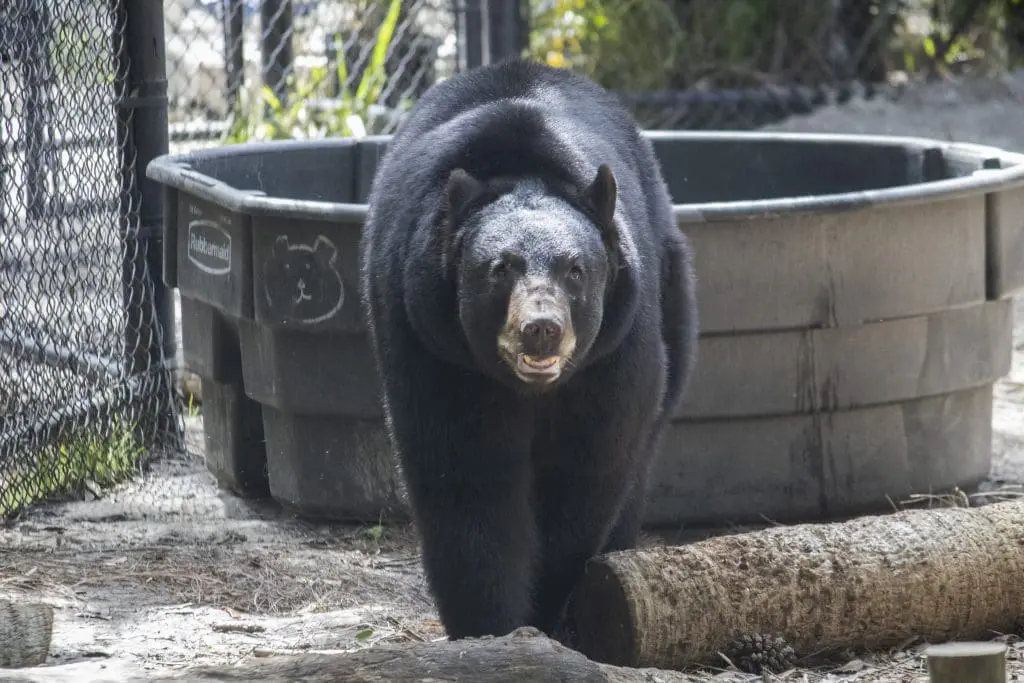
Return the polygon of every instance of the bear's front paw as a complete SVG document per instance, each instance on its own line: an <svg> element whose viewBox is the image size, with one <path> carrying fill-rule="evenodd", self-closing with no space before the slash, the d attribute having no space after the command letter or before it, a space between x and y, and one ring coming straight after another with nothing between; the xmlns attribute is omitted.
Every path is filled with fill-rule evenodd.
<svg viewBox="0 0 1024 683"><path fill-rule="evenodd" d="M553 631L551 637L564 646L574 650L578 650L578 635L575 622L567 617L558 624Z"/></svg>

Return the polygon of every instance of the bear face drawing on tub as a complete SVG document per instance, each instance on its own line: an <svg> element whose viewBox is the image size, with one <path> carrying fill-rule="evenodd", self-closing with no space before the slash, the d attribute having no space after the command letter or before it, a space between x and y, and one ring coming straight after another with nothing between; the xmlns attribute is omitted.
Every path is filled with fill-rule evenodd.
<svg viewBox="0 0 1024 683"><path fill-rule="evenodd" d="M383 411L421 543L423 568L442 623L450 638L505 634L524 624L572 641L571 595L590 557L636 545L644 511L648 475L663 432L680 401L696 358L698 323L691 248L678 226L653 148L617 99L584 77L524 60L510 60L459 74L432 87L416 104L392 138L374 176L360 248L361 303L380 381Z"/></svg>
<svg viewBox="0 0 1024 683"><path fill-rule="evenodd" d="M553 194L542 181L516 182L505 177L482 183L462 169L452 171L447 185L444 224L444 267L457 282L460 321L470 348L481 368L518 391L530 393L549 389L572 375L574 357L585 358L600 328L607 285L614 280L618 263L618 234L613 219L616 187L610 168L601 166L593 183L582 192L570 193L573 203Z"/></svg>
<svg viewBox="0 0 1024 683"><path fill-rule="evenodd" d="M344 289L341 276L336 266L338 250L331 240L319 234L312 244L292 243L286 235L280 235L276 239L264 264L264 290L269 309L276 318L282 321L295 321L307 324L315 324L332 318L341 308L344 302Z"/></svg>

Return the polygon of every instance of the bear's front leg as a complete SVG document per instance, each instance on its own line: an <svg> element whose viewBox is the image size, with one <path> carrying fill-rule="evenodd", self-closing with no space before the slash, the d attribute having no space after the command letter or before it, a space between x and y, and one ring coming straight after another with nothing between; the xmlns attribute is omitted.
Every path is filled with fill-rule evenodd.
<svg viewBox="0 0 1024 683"><path fill-rule="evenodd" d="M530 504L530 457L531 424L529 408L511 392L475 373L445 364L404 335L391 335L383 345L380 365L389 419L421 544L425 574L443 624L450 639L505 634L528 623L531 587L537 552L534 516Z"/></svg>
<svg viewBox="0 0 1024 683"><path fill-rule="evenodd" d="M533 451L541 561L531 623L551 636L560 625L571 592L583 574L586 561L600 553L612 534L632 536L634 521L642 518L644 503L642 490L636 499L634 488L642 486L653 455L648 447L664 383L663 346L652 341L641 355L636 351L640 345L634 339L609 362L585 370L558 398L558 407L541 421ZM623 512L629 516L620 532L618 523ZM615 543L629 543L636 538L614 538Z"/></svg>

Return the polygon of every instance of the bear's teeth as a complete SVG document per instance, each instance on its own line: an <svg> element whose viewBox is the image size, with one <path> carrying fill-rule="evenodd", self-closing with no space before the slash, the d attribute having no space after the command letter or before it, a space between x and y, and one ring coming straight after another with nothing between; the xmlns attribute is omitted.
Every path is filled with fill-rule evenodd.
<svg viewBox="0 0 1024 683"><path fill-rule="evenodd" d="M557 356L553 356L541 359L530 355L524 355L524 359L529 365L540 368L547 368L552 366L558 361Z"/></svg>

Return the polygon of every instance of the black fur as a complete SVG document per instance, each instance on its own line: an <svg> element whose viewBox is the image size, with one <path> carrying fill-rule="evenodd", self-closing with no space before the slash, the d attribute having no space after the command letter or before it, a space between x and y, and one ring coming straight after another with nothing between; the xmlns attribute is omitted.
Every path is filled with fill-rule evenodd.
<svg viewBox="0 0 1024 683"><path fill-rule="evenodd" d="M650 145L617 99L581 76L516 59L463 74L436 85L422 97L392 141L374 180L361 250L362 288L367 323L383 386L385 411L421 539L425 573L450 638L506 633L527 623L551 633L558 627L566 602L586 560L599 552L632 547L637 541L649 468L665 423L680 401L696 355L697 321L690 247L674 220L669 196ZM590 271L573 298L572 318L581 338L570 367L548 390L524 391L498 357L490 333L505 317L509 291L486 276L488 261L509 245L518 247L521 268L551 274L559 262L552 249L577 249ZM526 216L551 216L551 221L522 220Z"/></svg>

